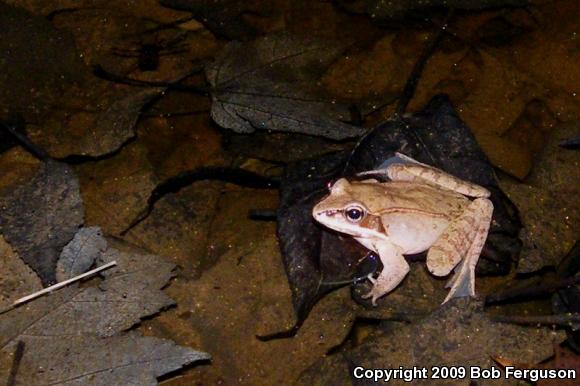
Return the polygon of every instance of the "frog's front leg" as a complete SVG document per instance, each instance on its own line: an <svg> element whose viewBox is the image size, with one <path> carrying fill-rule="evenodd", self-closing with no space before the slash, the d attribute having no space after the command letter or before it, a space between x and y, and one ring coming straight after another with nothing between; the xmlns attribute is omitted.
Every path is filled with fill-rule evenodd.
<svg viewBox="0 0 580 386"><path fill-rule="evenodd" d="M373 246L380 258L384 268L376 279L368 278L374 284L370 292L362 296L362 298L371 298L372 305L376 307L376 300L386 294L392 291L405 277L409 271L409 266L402 253L400 248L387 241L380 241Z"/></svg>
<svg viewBox="0 0 580 386"><path fill-rule="evenodd" d="M431 247L427 255L427 266L430 272L437 276L446 276L455 267L455 272L447 287L452 287L443 303L454 297L475 296L475 268L489 231L493 209L491 201L485 198L478 198L471 202L462 214L452 221L448 227L439 238ZM456 267L459 261L462 262Z"/></svg>

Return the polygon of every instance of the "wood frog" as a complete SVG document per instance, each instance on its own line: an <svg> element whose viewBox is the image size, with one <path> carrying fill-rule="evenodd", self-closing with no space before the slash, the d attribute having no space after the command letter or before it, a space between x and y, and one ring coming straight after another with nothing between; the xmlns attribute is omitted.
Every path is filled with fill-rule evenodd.
<svg viewBox="0 0 580 386"><path fill-rule="evenodd" d="M397 161L382 169L360 173L361 176L380 175L388 177L390 181L384 183L374 179L350 182L343 177L330 186L330 194L315 205L312 212L315 220L329 228L352 236L365 247L379 255L383 268L378 277L368 276L373 285L372 290L362 298L370 298L375 307L377 299L392 291L407 275L409 266L403 255L419 253L428 250L426 261L428 270L436 276L446 276L455 268L454 275L446 286L451 288L443 303L454 297L475 296L475 268L486 239L491 221L493 209L489 191L481 186L462 180L439 169L419 162L398 152Z"/></svg>

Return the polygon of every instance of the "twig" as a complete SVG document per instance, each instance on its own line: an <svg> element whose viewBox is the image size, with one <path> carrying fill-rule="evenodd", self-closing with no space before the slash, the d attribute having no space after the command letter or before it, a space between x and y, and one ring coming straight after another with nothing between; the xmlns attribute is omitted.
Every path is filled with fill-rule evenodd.
<svg viewBox="0 0 580 386"><path fill-rule="evenodd" d="M116 265L117 264L116 260L108 263L89 271L77 276L56 284L43 289L34 293L21 298L13 302L11 305L4 309L0 310L0 314L4 313L18 306L31 300L39 297L47 293L54 291L74 282L78 281L84 278L95 274Z"/></svg>
<svg viewBox="0 0 580 386"><path fill-rule="evenodd" d="M487 295L485 299L485 304L491 304L522 297L531 297L545 294L580 283L580 276L574 276L534 286L511 290Z"/></svg>
<svg viewBox="0 0 580 386"><path fill-rule="evenodd" d="M4 127L5 130L9 133L28 151L35 157L41 161L46 161L50 159L50 157L46 151L37 146L24 135L19 132L11 125L0 122L0 126Z"/></svg>
<svg viewBox="0 0 580 386"><path fill-rule="evenodd" d="M12 364L6 386L12 386L16 385L16 377L21 361L23 357L25 347L25 343L21 340L19 340L16 346L16 350L15 350L13 359Z"/></svg>
<svg viewBox="0 0 580 386"><path fill-rule="evenodd" d="M580 323L580 313L565 313L567 314L544 315L522 316L507 316L509 315L494 316L490 319L497 322L520 324L536 324L553 325L572 326L573 323Z"/></svg>

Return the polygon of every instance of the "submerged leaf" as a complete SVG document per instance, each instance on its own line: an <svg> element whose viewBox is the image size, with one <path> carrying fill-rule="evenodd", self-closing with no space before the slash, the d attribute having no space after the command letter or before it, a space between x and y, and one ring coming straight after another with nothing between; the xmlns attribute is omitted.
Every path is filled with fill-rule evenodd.
<svg viewBox="0 0 580 386"><path fill-rule="evenodd" d="M55 158L61 159L72 156L101 157L118 151L120 147L135 136L135 125L138 120L145 105L163 93L164 88L131 89L120 94L117 89L111 89L108 83L99 83L93 82L84 86L90 91L72 89L63 97L64 109L54 112L50 117L44 127L31 133L34 141L44 148ZM82 103L84 108L80 111L71 106L76 104Z"/></svg>
<svg viewBox="0 0 580 386"><path fill-rule="evenodd" d="M255 13L259 11L259 7L252 7L253 3L243 0L160 0L160 4L166 7L187 11L191 13L193 18L200 21L210 30L218 36L224 36L230 39L239 39L248 38L256 35L258 31L252 26L244 16L249 12Z"/></svg>
<svg viewBox="0 0 580 386"><path fill-rule="evenodd" d="M75 46L75 41L68 31L57 28L43 16L33 14L25 10L27 4L2 1L0 5L0 50L3 54L0 58L0 102L3 112L15 112L22 113L26 121L42 120L42 114L58 106L61 95L70 85L81 80L86 73L86 68Z"/></svg>
<svg viewBox="0 0 580 386"><path fill-rule="evenodd" d="M351 117L348 108L324 96L316 85L322 72L343 51L345 46L330 42L301 39L284 35L267 36L250 43L231 42L207 69L206 74L212 88L212 117L219 125L241 133L249 133L257 129L294 132L327 137L337 140L359 136L365 131L361 128L345 123Z"/></svg>
<svg viewBox="0 0 580 386"><path fill-rule="evenodd" d="M65 246L57 263L57 270L56 274L58 282L66 280L86 272L100 255L107 247L106 241L103 237L99 227L82 228L77 232L72 241Z"/></svg>
<svg viewBox="0 0 580 386"><path fill-rule="evenodd" d="M63 247L70 241L83 221L83 210L78 181L74 172L68 165L52 161L43 163L36 175L24 185L20 185L5 193L0 199L0 232L16 251L23 260L38 274L45 285L55 281L56 263Z"/></svg>
<svg viewBox="0 0 580 386"><path fill-rule="evenodd" d="M208 354L177 345L173 341L151 337L143 337L133 332L128 334L102 339L95 337L68 337L65 345L54 346L38 344L38 337L24 337L25 349L15 385L29 386L40 385L150 385L158 385L157 378L172 371L178 370L183 366L197 361L211 359Z"/></svg>
<svg viewBox="0 0 580 386"><path fill-rule="evenodd" d="M549 357L553 353L552 342L564 340L563 332L554 332L549 328L532 328L494 322L483 312L482 304L470 298L455 298L418 322L385 329L355 348L323 359L302 375L299 384L325 384L350 385L347 374L352 378L351 366L361 366L365 368L396 369L402 368L410 369L414 367L430 369L434 366L457 366L468 370L463 378L459 372L456 377L446 379L442 384L449 385L469 385L469 372L470 366L489 369L494 365L490 355L506 357L519 361L536 363ZM500 382L506 377L501 374L498 384L514 384L510 381ZM330 379L342 379L341 383L329 382ZM425 384L434 383L427 377ZM398 379L395 384L404 384L402 380Z"/></svg>
<svg viewBox="0 0 580 386"><path fill-rule="evenodd" d="M103 273L106 278L99 286L78 287L72 286L35 300L23 307L17 308L0 315L0 352L11 352L18 341L25 342L25 351L16 385L58 384L71 382L75 384L155 384L155 378L196 360L209 359L209 355L176 345L167 341L154 338L144 338L135 333L122 333L144 318L172 304L173 300L160 290L172 276L174 265L155 256L133 251L124 252L110 247L103 253L102 262L117 260L117 267Z"/></svg>
<svg viewBox="0 0 580 386"><path fill-rule="evenodd" d="M362 0L363 5L358 6L365 10L375 20L385 22L403 18L409 14L423 12L427 12L436 8L450 8L462 10L480 10L503 7L522 7L528 5L530 0L431 0L427 1L421 0L392 0L388 1L380 0ZM349 7L353 7L352 1L339 1ZM356 4L362 1L355 1Z"/></svg>

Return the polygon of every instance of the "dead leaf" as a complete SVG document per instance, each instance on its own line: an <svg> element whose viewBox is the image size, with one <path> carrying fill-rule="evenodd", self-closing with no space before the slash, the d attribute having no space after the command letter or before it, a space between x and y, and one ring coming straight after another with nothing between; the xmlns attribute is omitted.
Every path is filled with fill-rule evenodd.
<svg viewBox="0 0 580 386"><path fill-rule="evenodd" d="M536 166L524 184L503 178L501 186L520 209L526 233L524 248L521 255L522 265L518 268L518 272L535 272L546 266L555 266L559 261L572 247L578 238L577 225L580 221L580 212L577 208L580 196L580 189L577 185L570 182L580 180L580 170L577 166L580 162L580 153L576 151L562 150L558 145L563 139L568 138L578 132L574 121L566 124L562 124L554 129L543 150L536 159Z"/></svg>
<svg viewBox="0 0 580 386"><path fill-rule="evenodd" d="M135 384L154 385L156 377L198 360L209 359L209 355L182 347L161 339L140 337L136 332L122 333L144 318L172 304L173 300L160 290L173 275L174 265L151 255L132 250L124 251L108 248L101 258L102 262L117 261L117 267L103 273L105 280L98 286L79 287L71 286L0 315L0 351L10 352L18 341L23 341L26 347L16 385L62 384L75 381L84 384ZM113 245L125 249L129 248L113 241Z"/></svg>
<svg viewBox="0 0 580 386"><path fill-rule="evenodd" d="M531 328L508 324L492 322L483 311L482 303L469 298L454 298L420 321L406 325L396 324L367 338L366 342L355 348L324 359L303 374L298 384L330 384L327 379L353 377L348 366L354 365L366 368L404 368L442 366L477 366L483 369L488 369L495 364L490 359L491 350L496 354L523 362L538 362L552 355L552 343L564 340L564 332L554 332L548 328ZM446 379L444 385L469 385L469 377L465 379ZM499 379L493 384L512 385L511 380ZM400 379L388 383L395 385L409 384ZM428 380L426 384L432 384L433 380Z"/></svg>
<svg viewBox="0 0 580 386"><path fill-rule="evenodd" d="M522 7L528 4L528 0L448 0L432 0L428 1L416 0L397 0L393 1L373 0L343 1L339 3L344 3L351 9L365 10L376 22L383 23L404 18L411 15L424 13L437 8L451 8L461 10L483 10L491 8L506 7Z"/></svg>
<svg viewBox="0 0 580 386"><path fill-rule="evenodd" d="M159 200L151 214L142 222L133 228L123 238L139 246L162 256L167 256L182 269L181 274L186 277L198 277L204 269L213 263L208 261L208 247L212 240L208 237L209 227L213 220L220 196L221 182L199 181L177 193L167 195Z"/></svg>
<svg viewBox="0 0 580 386"><path fill-rule="evenodd" d="M81 186L82 195L85 206L87 224L98 224L105 234L119 234L139 213L146 205L148 197L158 180L154 174L154 170L148 159L148 152L141 142L136 141L122 148L120 153L98 162L90 162L79 165L77 169Z"/></svg>
<svg viewBox="0 0 580 386"><path fill-rule="evenodd" d="M219 36L224 36L230 39L242 39L255 36L258 32L248 23L247 15L250 11L253 14L259 13L262 8L253 6L253 2L237 0L204 0L200 1L178 0L161 0L160 4L166 7L190 12L194 18L204 23L211 31ZM262 6L268 3L260 3Z"/></svg>
<svg viewBox="0 0 580 386"><path fill-rule="evenodd" d="M206 75L212 87L212 118L221 126L242 133L251 133L258 129L267 130L295 132L326 137L337 140L363 135L364 129L346 123L350 118L349 109L323 95L318 85L321 74L346 47L336 43L325 41L292 37L285 35L273 35L264 37L249 43L233 42L227 45L213 63L206 68Z"/></svg>
<svg viewBox="0 0 580 386"><path fill-rule="evenodd" d="M88 271L95 261L107 247L106 241L103 237L99 227L88 227L79 229L73 238L64 248L57 263L57 268L56 277L59 282L69 279Z"/></svg>
<svg viewBox="0 0 580 386"><path fill-rule="evenodd" d="M141 113L142 107L163 92L164 88L130 89L120 93L111 87L109 83L92 81L84 84L91 90L81 93L73 87L65 96L62 102L66 107L53 113L45 125L41 128L31 127L31 139L49 152L52 157L63 158L73 155L96 157L107 155L116 151L124 144L136 135L134 127ZM73 106L80 103L80 110Z"/></svg>
<svg viewBox="0 0 580 386"><path fill-rule="evenodd" d="M493 357L494 360L504 368L510 366L521 370L525 369L566 370L573 370L577 373L580 372L580 358L577 354L563 346L559 345L554 345L554 349L555 357L551 360L545 363L528 364L526 363L516 363L509 358L501 357ZM550 385L563 386L574 386L578 384L576 379L539 379L536 384L538 386L546 386Z"/></svg>
<svg viewBox="0 0 580 386"><path fill-rule="evenodd" d="M86 70L83 66L75 47L74 42L69 34L55 28L43 17L35 16L20 8L1 2L0 7L0 52L4 53L0 59L0 103L5 111L12 111L22 113L27 121L36 120L56 103L64 90L72 83L82 78Z"/></svg>
<svg viewBox="0 0 580 386"><path fill-rule="evenodd" d="M27 264L35 270L45 285L55 281L56 262L63 248L72 238L83 221L83 210L78 181L74 172L67 164L49 161L42 164L35 176L24 184L5 191L0 198L0 232Z"/></svg>
<svg viewBox="0 0 580 386"><path fill-rule="evenodd" d="M19 298L42 289L41 283L37 275L20 259L0 234L0 310L12 303Z"/></svg>
<svg viewBox="0 0 580 386"><path fill-rule="evenodd" d="M152 326L154 331L170 331L176 338L191 342L201 341L214 359L212 366L203 366L190 373L196 375L196 381L183 382L183 385L206 384L237 384L241 381L249 385L272 384L291 384L302 369L315 361L344 339L353 321L353 307L348 288L334 292L320 302L295 338L264 343L256 339L255 334L265 334L290 326L293 321L293 316L290 293L279 254L274 224L253 221L247 218L249 208L267 207L276 203L277 196L274 192L260 193L256 190L234 189L225 192L220 199L219 210L211 223L211 231L207 253L211 259L199 279L195 280L184 278L180 274L167 290L170 295L177 300L178 306L147 324L145 328Z"/></svg>
<svg viewBox="0 0 580 386"><path fill-rule="evenodd" d="M86 385L157 385L157 378L193 362L211 359L208 354L177 345L169 340L151 337L143 337L134 332L105 339L93 337L66 337L66 345L55 346L38 344L38 338L21 338L25 343L25 350L15 384L24 386L73 384Z"/></svg>
<svg viewBox="0 0 580 386"><path fill-rule="evenodd" d="M276 133L256 132L251 135L232 133L227 139L225 146L228 151L252 158L264 160L288 163L298 161L306 158L320 156L326 153L341 150L345 148L345 144L327 140L323 138L297 134L283 133Z"/></svg>

